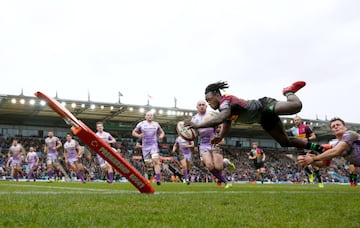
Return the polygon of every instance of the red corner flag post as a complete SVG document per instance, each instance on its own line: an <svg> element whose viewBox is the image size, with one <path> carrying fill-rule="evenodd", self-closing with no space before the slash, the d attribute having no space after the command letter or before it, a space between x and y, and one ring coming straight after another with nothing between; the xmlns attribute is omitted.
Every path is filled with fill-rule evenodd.
<svg viewBox="0 0 360 228"><path fill-rule="evenodd" d="M123 158L119 155L106 143L100 138L89 128L81 121L76 118L71 112L64 107L56 100L40 92L36 92L35 95L39 98L44 100L48 103L49 107L53 109L60 117L64 119L67 124L72 125L71 129L74 135L78 136L84 143L97 153L104 159L108 162L118 171L125 177L142 193L152 193L156 191L147 180L132 166Z"/></svg>

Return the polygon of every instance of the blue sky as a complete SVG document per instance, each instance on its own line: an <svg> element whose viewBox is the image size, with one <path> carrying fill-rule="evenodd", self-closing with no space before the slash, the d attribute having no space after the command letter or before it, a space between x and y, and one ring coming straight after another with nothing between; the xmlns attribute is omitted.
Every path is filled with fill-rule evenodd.
<svg viewBox="0 0 360 228"><path fill-rule="evenodd" d="M360 122L357 88L360 84L360 13L360 1L323 0L315 1L263 1L35 1L0 1L0 94L20 94L22 88L26 96L39 90L55 97L56 91L60 98L87 100L89 92L92 101L117 102L119 90L122 94L121 102L131 104L146 104L148 95L152 96L151 105L172 107L176 96L180 108L194 108L197 101L204 97L204 90L208 84L221 80L228 81L230 86L226 92L247 99L257 99L266 95L283 101L282 88L296 80L304 80L308 85L297 94L303 100L303 110L299 113L303 118L322 119L338 116L349 122Z"/></svg>

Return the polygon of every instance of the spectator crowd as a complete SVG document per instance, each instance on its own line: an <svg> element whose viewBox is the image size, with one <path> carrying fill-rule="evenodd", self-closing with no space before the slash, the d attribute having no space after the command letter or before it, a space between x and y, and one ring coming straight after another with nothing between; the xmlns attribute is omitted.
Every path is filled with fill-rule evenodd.
<svg viewBox="0 0 360 228"><path fill-rule="evenodd" d="M265 171L264 178L265 182L282 183L308 183L307 177L303 170L295 162L295 154L279 149L263 148L266 153ZM229 181L238 182L247 182L251 183L256 181L256 170L248 157L251 148L235 147L224 145L224 156L232 161L235 165L236 169L232 171L226 168L223 173ZM24 137L18 136L16 137L27 153L30 146L34 147L40 159L35 175L38 180L47 180L46 163L46 155L43 150L44 148L44 139L33 137ZM332 160L331 167L320 170L325 183L343 183L348 181L348 170L347 163L342 159L337 158ZM85 145L83 156L81 161L87 181L100 181L106 179L105 175L102 171L96 158L96 154L88 149ZM141 151L135 149L135 143L126 141L120 145L121 155L141 173L144 174L145 170L145 166L141 157ZM180 167L176 154L172 154L171 149L171 145L163 145L161 146L169 150L162 150L162 171L161 175L162 181L177 181L172 172L167 168L170 162L174 166ZM192 167L189 173L191 182L213 182L214 179L207 169L202 165L199 155L195 153L193 156ZM0 180L5 180L10 179L10 173L6 163L9 158L8 153L13 137L6 137L0 136ZM76 177L63 162L62 153L59 153L59 159L69 176L76 181ZM24 160L23 165L23 179L28 171L27 165ZM120 174L117 174L115 180L123 180ZM65 142L65 138L61 138L61 142Z"/></svg>

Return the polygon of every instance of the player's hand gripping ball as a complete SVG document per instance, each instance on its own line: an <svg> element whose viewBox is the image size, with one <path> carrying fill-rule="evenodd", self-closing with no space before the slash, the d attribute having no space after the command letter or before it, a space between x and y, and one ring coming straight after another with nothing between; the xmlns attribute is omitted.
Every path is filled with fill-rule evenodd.
<svg viewBox="0 0 360 228"><path fill-rule="evenodd" d="M184 126L184 121L179 121L177 124L176 129L180 136L186 140L192 141L196 137L196 133L194 129Z"/></svg>

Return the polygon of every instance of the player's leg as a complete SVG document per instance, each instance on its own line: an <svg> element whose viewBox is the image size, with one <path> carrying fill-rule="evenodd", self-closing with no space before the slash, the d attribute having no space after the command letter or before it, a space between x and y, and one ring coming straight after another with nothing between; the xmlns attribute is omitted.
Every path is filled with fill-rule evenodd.
<svg viewBox="0 0 360 228"><path fill-rule="evenodd" d="M142 151L142 156L144 160L145 166L145 177L149 182L150 184L154 179L154 164L151 153L151 148L144 148L143 146Z"/></svg>
<svg viewBox="0 0 360 228"><path fill-rule="evenodd" d="M47 168L48 182L52 182L53 181L52 179L54 174L53 167L53 163L51 157L48 157L47 162Z"/></svg>
<svg viewBox="0 0 360 228"><path fill-rule="evenodd" d="M29 182L32 178L33 179L35 180L34 171L35 164L31 164L30 162L29 166L28 179Z"/></svg>
<svg viewBox="0 0 360 228"><path fill-rule="evenodd" d="M262 184L264 182L265 172L266 171L264 166L263 168L262 166L261 172L262 180Z"/></svg>
<svg viewBox="0 0 360 228"><path fill-rule="evenodd" d="M209 171L213 169L214 169L213 158L212 160L212 155L209 151L205 151L201 154L202 160L202 161L204 165Z"/></svg>
<svg viewBox="0 0 360 228"><path fill-rule="evenodd" d="M310 165L307 165L303 166L303 168L308 178L309 183L313 183L314 181L314 171L312 166Z"/></svg>
<svg viewBox="0 0 360 228"><path fill-rule="evenodd" d="M321 189L322 188L324 187L323 180L321 174L320 168L315 166L313 166L314 172L314 174L318 183L318 185Z"/></svg>
<svg viewBox="0 0 360 228"><path fill-rule="evenodd" d="M263 162L260 166L259 173L259 177L262 185L264 183L264 179L265 171L264 163Z"/></svg>
<svg viewBox="0 0 360 228"><path fill-rule="evenodd" d="M105 161L107 173L107 182L111 184L112 182L113 184L114 178L114 171L111 165L106 161Z"/></svg>
<svg viewBox="0 0 360 228"><path fill-rule="evenodd" d="M302 103L300 99L294 94L303 87L304 87L306 83L302 81L298 81L287 87L283 89L283 93L285 97L286 95L287 100L285 101L278 101L272 98L265 97L261 99L260 100L265 108L264 107L264 111L271 112L272 112L278 115L290 115L295 114L301 111L302 107Z"/></svg>
<svg viewBox="0 0 360 228"><path fill-rule="evenodd" d="M16 163L13 169L14 169L14 174L16 182L20 181L19 180L19 178L21 171L20 173L21 169L20 164Z"/></svg>
<svg viewBox="0 0 360 228"><path fill-rule="evenodd" d="M186 183L189 181L188 172L187 166L187 162L184 156L182 156L182 159L180 161L181 166L183 175L184 177L183 182Z"/></svg>
<svg viewBox="0 0 360 228"><path fill-rule="evenodd" d="M55 159L54 159L53 163L53 167L55 176L55 180L57 181L61 181L60 180L62 176L61 171L61 167L59 166L61 166L60 162L57 158Z"/></svg>
<svg viewBox="0 0 360 228"><path fill-rule="evenodd" d="M231 162L228 158L223 158L223 165L224 169L226 166L229 170L234 171L236 168L235 164Z"/></svg>
<svg viewBox="0 0 360 228"><path fill-rule="evenodd" d="M153 163L154 167L155 177L157 185L161 185L161 175L160 158L160 154L159 156L158 152L152 152L151 156Z"/></svg>
<svg viewBox="0 0 360 228"><path fill-rule="evenodd" d="M219 174L217 170L215 169L213 161L212 154L210 151L206 150L206 151L201 152L201 155L202 161L204 165L209 171L213 176L215 181L217 178L220 182ZM218 181L218 185L221 186L221 182L219 183Z"/></svg>
<svg viewBox="0 0 360 228"><path fill-rule="evenodd" d="M179 171L175 164L169 163L168 166L169 170L173 173L176 178L177 176L182 183L184 179L184 178L183 174L180 172ZM178 162L179 161L175 160L175 163L178 164ZM181 164L180 165L181 167Z"/></svg>
<svg viewBox="0 0 360 228"><path fill-rule="evenodd" d="M349 180L352 187L356 187L357 185L357 184L358 168L359 167L357 167L352 164L350 164L349 167Z"/></svg>
<svg viewBox="0 0 360 228"><path fill-rule="evenodd" d="M314 182L314 170L312 165L302 165L301 168L302 169L304 170L306 175L308 179L309 184ZM303 150L302 149L302 153L297 157L297 161L298 160L303 157L307 155L309 155L312 153L306 152Z"/></svg>
<svg viewBox="0 0 360 228"><path fill-rule="evenodd" d="M257 175L256 180L257 181L261 180L261 172L259 166L258 169L255 171L257 171Z"/></svg>
<svg viewBox="0 0 360 228"><path fill-rule="evenodd" d="M37 173L38 175L38 170L39 166L35 164L32 166L32 173L33 181L35 182L38 176Z"/></svg>
<svg viewBox="0 0 360 228"><path fill-rule="evenodd" d="M220 170L218 171L222 171L224 167L223 162L223 157L221 153L220 154L218 150L215 150L212 152L213 162L215 169Z"/></svg>
<svg viewBox="0 0 360 228"><path fill-rule="evenodd" d="M153 162L151 158L149 158L144 160L145 166L145 176L150 183L153 179L154 173L153 165Z"/></svg>
<svg viewBox="0 0 360 228"><path fill-rule="evenodd" d="M274 113L278 115L290 115L295 114L300 112L302 108L302 103L300 99L294 94L287 96L287 101L278 101L275 106L274 109Z"/></svg>
<svg viewBox="0 0 360 228"><path fill-rule="evenodd" d="M223 157L219 150L214 150L212 153L213 157L213 161L215 170L218 172L218 179L225 184L225 188L227 188L231 187L231 185L230 183L229 185L227 180L222 173L223 167Z"/></svg>
<svg viewBox="0 0 360 228"><path fill-rule="evenodd" d="M270 134L282 147L293 147L306 149L313 150L318 152L322 152L323 150L322 146L314 143L307 142L307 141L308 140L294 137L288 137L288 136L284 128L283 124L278 115L272 112L263 112L261 118L260 123L264 130Z"/></svg>
<svg viewBox="0 0 360 228"><path fill-rule="evenodd" d="M79 163L78 159L77 159L73 161L72 164L73 170L75 171L76 175L77 178L81 180L82 183L86 183L84 176L82 172L83 168L82 170L82 164Z"/></svg>
<svg viewBox="0 0 360 228"><path fill-rule="evenodd" d="M187 174L187 181L186 182L188 186L190 183L189 173L191 168L191 157L190 159L186 158L186 162Z"/></svg>

